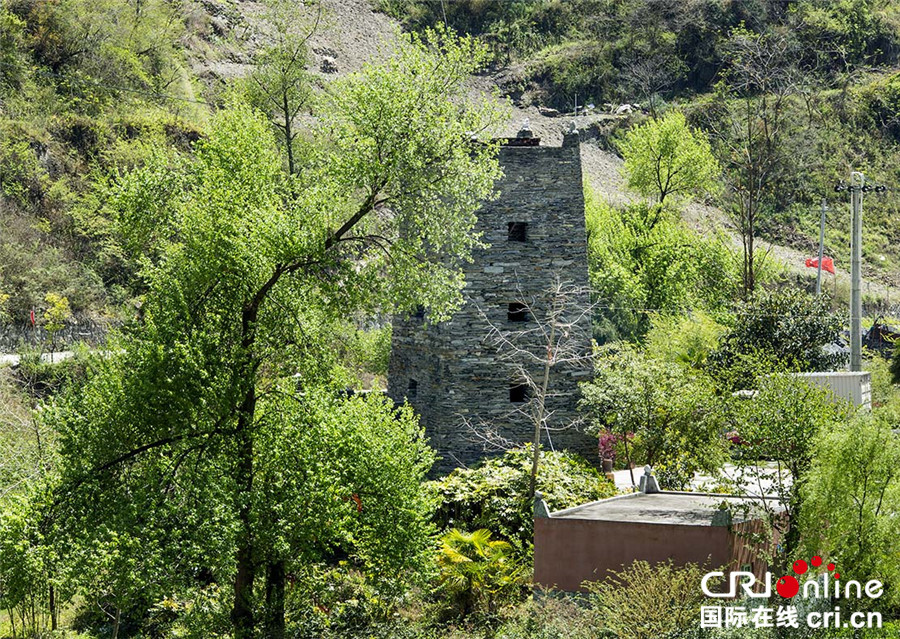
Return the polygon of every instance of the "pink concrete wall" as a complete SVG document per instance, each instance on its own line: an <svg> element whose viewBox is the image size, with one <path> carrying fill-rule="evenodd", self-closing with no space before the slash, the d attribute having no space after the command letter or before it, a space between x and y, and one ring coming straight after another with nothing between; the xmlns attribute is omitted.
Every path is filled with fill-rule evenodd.
<svg viewBox="0 0 900 639"><path fill-rule="evenodd" d="M735 544L735 539L727 527L634 523L571 519L536 518L535 523L534 578L535 584L567 591L584 591L580 584L587 580L599 580L605 578L608 570L617 570L637 559L644 560L652 564L671 560L676 564L694 563L709 566L710 570L733 563L735 552L741 544Z"/></svg>

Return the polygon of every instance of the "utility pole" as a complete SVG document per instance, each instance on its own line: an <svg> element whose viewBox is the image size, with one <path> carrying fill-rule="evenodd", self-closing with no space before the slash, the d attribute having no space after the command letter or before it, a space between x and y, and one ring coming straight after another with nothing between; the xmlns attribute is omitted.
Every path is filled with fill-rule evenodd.
<svg viewBox="0 0 900 639"><path fill-rule="evenodd" d="M863 189L865 185L865 178L862 172L852 172L850 188L851 194L851 291L850 314L850 371L857 372L862 370L862 352L861 325L862 313L861 290L861 256L862 234L862 209Z"/></svg>
<svg viewBox="0 0 900 639"><path fill-rule="evenodd" d="M822 268L822 264L824 256L824 244L825 222L827 207L827 199L823 196L821 206L819 242L816 287L816 297L820 296L821 292Z"/></svg>
<svg viewBox="0 0 900 639"><path fill-rule="evenodd" d="M853 171L851 175L851 179L849 187L842 183L835 186L835 192L841 192L849 189L851 196L851 291L850 314L850 371L857 372L862 370L862 324L861 274L862 232L862 204L864 192L884 193L887 189L884 185L872 185L866 184L865 177L862 172Z"/></svg>

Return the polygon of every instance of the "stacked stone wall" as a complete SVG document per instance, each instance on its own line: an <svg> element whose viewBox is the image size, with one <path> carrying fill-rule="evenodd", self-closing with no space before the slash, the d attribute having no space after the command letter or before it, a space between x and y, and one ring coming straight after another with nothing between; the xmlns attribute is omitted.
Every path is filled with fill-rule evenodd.
<svg viewBox="0 0 900 639"><path fill-rule="evenodd" d="M396 401L407 399L418 412L432 444L441 456L435 471L444 472L461 465L471 465L487 455L498 452L481 437L492 427L503 438L519 444L533 440L533 426L519 406L510 402L510 386L515 384L516 364L499 358L497 348L487 340L492 325L514 331L520 326L507 320L508 305L524 298L532 300L538 317L557 278L581 291L570 301L572 318L580 315L578 350L586 356L590 353L590 314L581 312L589 306L585 213L579 143L577 133L566 135L561 147L507 145L499 151L504 174L497 184L499 197L481 207L476 228L490 247L475 251L473 262L465 267L465 306L448 321L434 325L425 318L396 318L394 322L388 393ZM550 433L543 433L543 446L576 451L592 462L596 459L596 439L585 434L577 423L578 383L590 377L590 369L583 367L553 367L549 388ZM525 242L508 240L510 222L527 223ZM537 336L524 345L533 350L541 346Z"/></svg>
<svg viewBox="0 0 900 639"><path fill-rule="evenodd" d="M111 323L87 319L76 322L68 323L54 335L52 340L50 334L42 326L35 326L16 324L0 324L0 353L16 353L24 346L41 346L49 350L52 341L57 350L64 350L78 343L85 343L92 346L100 345L105 339Z"/></svg>

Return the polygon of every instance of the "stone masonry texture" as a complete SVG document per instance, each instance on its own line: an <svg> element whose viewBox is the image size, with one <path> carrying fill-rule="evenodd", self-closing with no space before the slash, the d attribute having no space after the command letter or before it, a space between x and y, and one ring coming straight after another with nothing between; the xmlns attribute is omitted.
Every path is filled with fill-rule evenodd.
<svg viewBox="0 0 900 639"><path fill-rule="evenodd" d="M49 350L52 344L57 350L69 348L75 344L81 342L92 346L96 346L104 341L110 328L110 322L90 320L81 320L77 322L70 322L52 338L43 327L17 324L0 325L0 353L16 353L24 346L40 346Z"/></svg>
<svg viewBox="0 0 900 639"><path fill-rule="evenodd" d="M516 363L500 359L496 346L487 341L492 325L515 332L529 325L508 321L509 304L525 299L533 300L536 317L549 303L549 292L557 279L580 290L568 303L573 310L566 313L580 322L578 352L590 354L590 313L583 312L589 304L585 211L578 132L567 133L561 147L540 146L534 137L525 144L515 138L501 148L499 158L504 174L496 185L500 197L481 207L476 228L490 247L474 251L472 263L465 266L465 305L448 321L434 325L425 317L396 317L393 321L392 347L388 379L388 394L397 402L407 399L417 412L429 438L440 458L432 472L445 473L457 466L469 466L486 456L502 452L487 445L474 431L483 432L488 424L502 437L517 444L533 441L533 425L519 410L523 405L511 403L510 388L516 385ZM591 377L589 367L552 367L547 402L551 442L546 431L542 435L542 446L575 451L591 462L596 462L596 438L586 435L580 425L568 426L577 420L578 383ZM527 223L526 241L509 241L509 223ZM531 343L517 343L533 352L547 351L538 336L528 338Z"/></svg>

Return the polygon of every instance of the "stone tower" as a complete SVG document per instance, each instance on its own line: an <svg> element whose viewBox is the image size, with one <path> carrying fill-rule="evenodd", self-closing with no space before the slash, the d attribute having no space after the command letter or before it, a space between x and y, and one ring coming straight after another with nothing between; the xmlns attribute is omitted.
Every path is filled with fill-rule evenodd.
<svg viewBox="0 0 900 639"><path fill-rule="evenodd" d="M442 473L461 465L469 465L494 452L476 432L489 424L505 440L518 443L533 441L533 425L521 411L529 395L516 375L517 365L500 357L496 346L486 339L493 327L516 332L519 340L532 340L528 350L546 349L539 336L523 335L518 329L526 329L534 319L521 309L520 299L532 299L531 308L538 317L557 278L580 289L566 304L579 324L577 343L570 345L586 356L591 351L589 302L585 212L578 132L566 133L561 147L539 145L541 141L524 128L516 138L506 139L498 154L504 175L496 185L500 197L484 204L478 215L477 229L490 247L474 251L472 263L465 266L465 305L448 321L436 325L427 323L427 310L408 318L394 318L387 393L396 401L407 399L418 413L432 445L441 457L435 470ZM552 367L546 408L552 413L541 443L547 448L574 450L593 462L596 458L596 439L588 436L578 426L555 430L577 419L578 383L590 377L590 367Z"/></svg>

